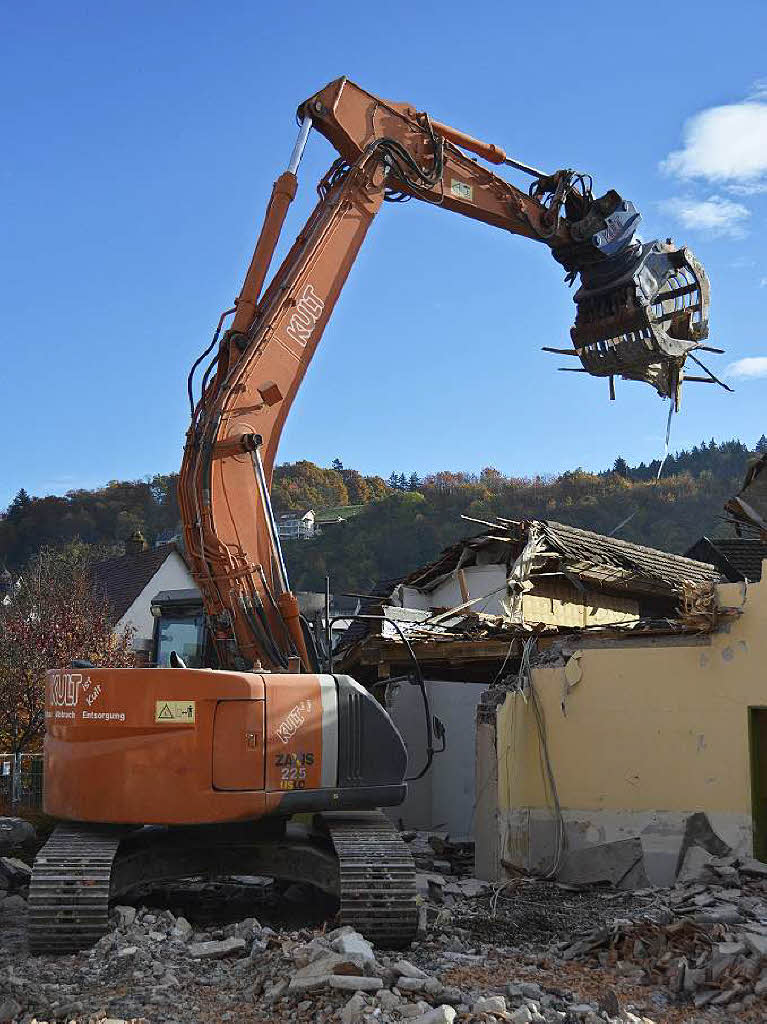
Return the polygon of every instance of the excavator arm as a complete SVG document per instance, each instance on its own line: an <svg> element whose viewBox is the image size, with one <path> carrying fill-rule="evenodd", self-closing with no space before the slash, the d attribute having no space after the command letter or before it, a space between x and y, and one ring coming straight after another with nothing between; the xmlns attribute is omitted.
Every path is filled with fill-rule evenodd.
<svg viewBox="0 0 767 1024"><path fill-rule="evenodd" d="M592 375L644 380L677 401L685 358L707 335L708 285L705 274L690 252L659 241L644 245L633 237L639 217L633 205L613 191L595 200L588 177L565 169L549 176L508 157L502 150L435 121L407 105L383 101L341 77L299 106L300 133L288 168L276 181L250 267L235 306L222 316L212 344L194 366L188 383L192 414L179 481L179 494L187 552L200 589L220 665L227 668L316 669L289 585L268 492L282 426L369 227L384 201L418 199L548 245L571 279L581 276L570 354ZM262 290L284 220L297 188L296 171L312 126L329 140L340 155L318 187L319 201L269 285ZM508 164L531 175L532 185L526 194L466 153L496 165ZM193 397L193 371L212 352L196 404ZM220 336L225 316L234 313L230 327Z"/></svg>

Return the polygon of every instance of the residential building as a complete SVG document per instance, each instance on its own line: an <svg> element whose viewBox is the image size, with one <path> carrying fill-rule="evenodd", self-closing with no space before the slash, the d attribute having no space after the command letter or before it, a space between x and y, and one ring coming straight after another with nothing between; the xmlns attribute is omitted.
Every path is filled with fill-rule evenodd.
<svg viewBox="0 0 767 1024"><path fill-rule="evenodd" d="M291 540L300 539L308 539L318 535L328 529L344 523L364 510L366 505L360 505L338 506L320 511L316 511L312 509L291 511L277 516L278 533L281 539Z"/></svg>
<svg viewBox="0 0 767 1024"><path fill-rule="evenodd" d="M96 588L107 600L111 608L116 631L131 626L135 631L133 641L134 650L140 663L148 663L154 640L155 620L151 608L152 599L161 591L198 590L179 548L172 543L149 548L140 534L135 534L126 544L126 551L124 555L107 559L95 565L92 570Z"/></svg>
<svg viewBox="0 0 767 1024"><path fill-rule="evenodd" d="M553 522L500 520L483 533L451 546L435 561L412 572L401 581L387 581L362 605L362 613L380 616L380 621L354 621L344 638L335 664L382 694L410 752L409 774L415 774L424 764L427 732L420 689L413 685L415 657L424 677L431 713L442 721L446 735L446 752L436 755L433 770L410 786L406 802L392 813L410 827L447 829L453 837L474 833L488 878L502 876L497 830L499 791L498 770L487 763L495 756L515 760L504 736L495 732L498 701L504 702L533 653L540 657L560 639L579 646L598 644L618 645L621 650L680 636L684 640L710 628L711 614L705 610L721 575L712 565ZM601 767L609 774L620 769L619 761Z"/></svg>
<svg viewBox="0 0 767 1024"><path fill-rule="evenodd" d="M717 567L728 582L759 582L762 577L762 564L767 555L767 541L755 536L744 537L710 538L704 536L686 552L686 556L710 563Z"/></svg>
<svg viewBox="0 0 767 1024"><path fill-rule="evenodd" d="M307 539L315 535L315 513L312 509L287 512L277 516L277 526L280 539L288 540Z"/></svg>

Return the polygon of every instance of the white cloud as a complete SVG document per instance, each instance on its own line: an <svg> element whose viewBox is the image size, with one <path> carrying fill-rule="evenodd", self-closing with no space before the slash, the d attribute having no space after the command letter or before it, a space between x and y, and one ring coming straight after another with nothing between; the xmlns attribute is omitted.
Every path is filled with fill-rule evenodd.
<svg viewBox="0 0 767 1024"><path fill-rule="evenodd" d="M744 233L743 224L750 216L750 211L743 205L717 195L712 195L708 199L698 200L692 197L676 197L659 202L660 208L680 222L685 228L704 231L712 235L727 235L734 238L743 237Z"/></svg>
<svg viewBox="0 0 767 1024"><path fill-rule="evenodd" d="M760 287L765 288L763 287L767 287L767 275L766 277L762 277L760 280Z"/></svg>
<svg viewBox="0 0 767 1024"><path fill-rule="evenodd" d="M738 360L730 364L726 370L726 375L731 377L740 378L767 378L767 356L749 357Z"/></svg>
<svg viewBox="0 0 767 1024"><path fill-rule="evenodd" d="M755 182L740 184L732 184L725 186L726 190L731 194L745 197L767 193L767 181L762 182Z"/></svg>
<svg viewBox="0 0 767 1024"><path fill-rule="evenodd" d="M713 182L755 183L767 173L767 81L756 82L751 97L741 102L708 108L695 115L684 124L682 148L671 152L659 166L663 172L686 180L698 178Z"/></svg>

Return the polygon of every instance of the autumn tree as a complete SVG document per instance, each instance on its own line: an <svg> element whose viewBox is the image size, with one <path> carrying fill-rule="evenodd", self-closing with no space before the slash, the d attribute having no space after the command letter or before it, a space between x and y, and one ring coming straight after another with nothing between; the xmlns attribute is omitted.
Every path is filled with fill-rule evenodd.
<svg viewBox="0 0 767 1024"><path fill-rule="evenodd" d="M90 569L94 556L94 551L79 542L60 549L44 548L34 555L15 578L0 608L0 748L15 754L38 745L44 732L45 674L47 669L70 666L73 660L88 660L101 667L124 667L133 664L131 649L132 630L114 631L108 604L94 589Z"/></svg>
<svg viewBox="0 0 767 1024"><path fill-rule="evenodd" d="M358 471L351 469L342 469L339 471L347 490L349 504L353 505L362 504L367 504L372 498L372 492L365 478Z"/></svg>

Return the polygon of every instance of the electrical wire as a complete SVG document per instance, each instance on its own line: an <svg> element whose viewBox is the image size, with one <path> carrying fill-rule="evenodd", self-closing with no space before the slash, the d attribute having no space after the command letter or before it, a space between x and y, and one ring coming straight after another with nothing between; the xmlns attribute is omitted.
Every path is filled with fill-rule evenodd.
<svg viewBox="0 0 767 1024"><path fill-rule="evenodd" d="M331 627L335 622L344 620L385 621L396 630L407 651L415 671L416 682L421 692L424 707L427 738L427 758L424 767L416 774L405 778L405 782L416 781L422 778L430 769L435 753L442 753L446 748L446 741L443 733L442 738L443 744L440 749L434 749L434 725L432 719L430 700L421 668L412 646L398 622L381 615L363 614L355 615L338 615L331 619ZM328 673L333 675L333 653L331 649L328 658Z"/></svg>
<svg viewBox="0 0 767 1024"><path fill-rule="evenodd" d="M519 675L520 687L524 697L525 688L529 693L534 712L542 756L556 817L555 849L552 864L549 870L543 877L547 879L554 878L558 873L566 846L565 826L555 778L549 754L546 730L545 713L540 702L539 696L532 677L531 659L536 643L535 638L531 638L525 642L520 665Z"/></svg>

